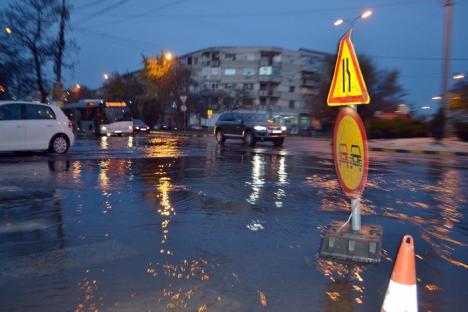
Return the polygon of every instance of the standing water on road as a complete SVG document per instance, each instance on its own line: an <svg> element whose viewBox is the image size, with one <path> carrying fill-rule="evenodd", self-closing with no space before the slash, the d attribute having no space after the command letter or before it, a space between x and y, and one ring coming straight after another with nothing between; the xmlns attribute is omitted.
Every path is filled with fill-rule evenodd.
<svg viewBox="0 0 468 312"><path fill-rule="evenodd" d="M318 258L321 236L332 220L346 220L350 211L349 201L341 192L330 156L297 152L291 144L279 149L264 144L252 149L237 144L215 145L209 139L149 138L106 138L80 141L67 159L40 155L0 158L0 311L258 311L377 311L381 307L401 236L411 234L415 239L419 307L421 311L460 311L467 296L468 242L467 212L468 164L466 160L434 157L411 159L396 158L389 154L372 155L368 183L363 198L363 223L383 225L383 260L377 266Z"/></svg>

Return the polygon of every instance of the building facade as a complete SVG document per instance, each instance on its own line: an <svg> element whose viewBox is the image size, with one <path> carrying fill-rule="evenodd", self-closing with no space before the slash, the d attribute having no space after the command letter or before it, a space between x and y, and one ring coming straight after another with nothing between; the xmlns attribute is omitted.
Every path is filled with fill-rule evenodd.
<svg viewBox="0 0 468 312"><path fill-rule="evenodd" d="M190 69L192 78L197 83L190 92L201 93L223 94L227 96L237 97L240 102L234 107L267 113L271 119L287 127L291 133L297 133L310 127L314 109L314 97L318 97L320 84L325 76L325 63L330 54L306 49L300 49L296 51L273 47L212 47L193 52L179 57L179 62ZM221 103L208 103L218 113L228 108ZM217 97L217 102L222 102L222 98Z"/></svg>

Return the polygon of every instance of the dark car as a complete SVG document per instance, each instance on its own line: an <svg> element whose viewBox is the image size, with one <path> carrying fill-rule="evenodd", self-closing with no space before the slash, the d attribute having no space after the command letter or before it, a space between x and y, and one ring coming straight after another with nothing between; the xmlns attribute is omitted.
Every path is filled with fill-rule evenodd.
<svg viewBox="0 0 468 312"><path fill-rule="evenodd" d="M248 112L230 112L221 114L216 123L214 130L217 142L221 144L225 142L226 139L242 139L249 146L254 146L259 141L270 141L276 146L280 146L283 144L286 133L286 127L270 122L265 114Z"/></svg>
<svg viewBox="0 0 468 312"><path fill-rule="evenodd" d="M150 131L150 127L145 124L142 120L138 119L133 119L133 129L134 133L137 133L142 132L149 133Z"/></svg>
<svg viewBox="0 0 468 312"><path fill-rule="evenodd" d="M158 123L160 124L156 124L153 126L153 130L161 130L170 131L171 129L170 125L166 123Z"/></svg>

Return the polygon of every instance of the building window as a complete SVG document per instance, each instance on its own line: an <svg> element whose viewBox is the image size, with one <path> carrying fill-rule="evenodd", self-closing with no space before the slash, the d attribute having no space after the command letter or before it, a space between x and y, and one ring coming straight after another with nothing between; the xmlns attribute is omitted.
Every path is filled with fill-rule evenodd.
<svg viewBox="0 0 468 312"><path fill-rule="evenodd" d="M224 70L224 74L227 76L237 75L236 74L236 69L232 68L227 68Z"/></svg>
<svg viewBox="0 0 468 312"><path fill-rule="evenodd" d="M295 93L295 87L294 86L290 86L289 88L289 92L293 93L294 91Z"/></svg>
<svg viewBox="0 0 468 312"><path fill-rule="evenodd" d="M272 67L270 66L263 66L259 68L259 75L272 75Z"/></svg>
<svg viewBox="0 0 468 312"><path fill-rule="evenodd" d="M214 82L216 83L212 83L211 85L211 89L214 90L218 89L218 83Z"/></svg>
<svg viewBox="0 0 468 312"><path fill-rule="evenodd" d="M225 89L232 90L234 90L236 88L236 84L234 83L226 83L225 85Z"/></svg>
<svg viewBox="0 0 468 312"><path fill-rule="evenodd" d="M249 53L247 54L246 55L246 60L250 61L254 61L255 59L255 54Z"/></svg>
<svg viewBox="0 0 468 312"><path fill-rule="evenodd" d="M244 83L243 86L244 89L249 90L253 90L254 88L254 84L252 83Z"/></svg>
<svg viewBox="0 0 468 312"><path fill-rule="evenodd" d="M193 64L198 64L198 57L194 57L193 60Z"/></svg>
<svg viewBox="0 0 468 312"><path fill-rule="evenodd" d="M216 76L220 75L219 74L219 68L217 67L212 67L211 70L211 75Z"/></svg>
<svg viewBox="0 0 468 312"><path fill-rule="evenodd" d="M225 56L225 60L235 61L236 59L236 55L231 53L227 53Z"/></svg>
<svg viewBox="0 0 468 312"><path fill-rule="evenodd" d="M187 58L187 63L188 65L192 65L192 57L191 56Z"/></svg>
<svg viewBox="0 0 468 312"><path fill-rule="evenodd" d="M295 107L295 101L294 100L290 100L289 103L289 108L294 109Z"/></svg>

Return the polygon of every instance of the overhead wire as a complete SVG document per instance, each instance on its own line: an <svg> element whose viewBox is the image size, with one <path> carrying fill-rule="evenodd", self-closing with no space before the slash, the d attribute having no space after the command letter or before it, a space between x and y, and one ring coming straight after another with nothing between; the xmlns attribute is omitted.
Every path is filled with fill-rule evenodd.
<svg viewBox="0 0 468 312"><path fill-rule="evenodd" d="M107 6L103 8L92 14L84 16L80 19L73 23L78 23L87 22L90 20L99 16L106 12L108 12L124 4L130 0L119 0L118 2Z"/></svg>

